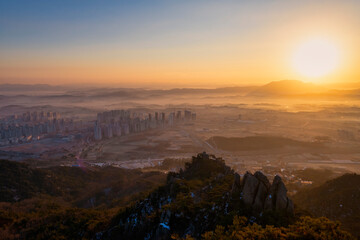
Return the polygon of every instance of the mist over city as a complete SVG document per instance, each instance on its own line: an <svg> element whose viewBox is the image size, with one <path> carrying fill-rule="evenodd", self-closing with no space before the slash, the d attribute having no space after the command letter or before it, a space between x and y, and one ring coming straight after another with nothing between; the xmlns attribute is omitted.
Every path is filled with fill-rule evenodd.
<svg viewBox="0 0 360 240"><path fill-rule="evenodd" d="M0 239L280 239L360 239L360 54L360 4L356 1L188 1L109 1L101 3L96 1L6 1L0 2Z"/></svg>

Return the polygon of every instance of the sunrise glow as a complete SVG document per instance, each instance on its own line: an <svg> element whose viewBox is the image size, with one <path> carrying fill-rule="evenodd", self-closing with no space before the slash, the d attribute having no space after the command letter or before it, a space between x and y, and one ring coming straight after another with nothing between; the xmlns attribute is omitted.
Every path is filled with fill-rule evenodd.
<svg viewBox="0 0 360 240"><path fill-rule="evenodd" d="M331 1L326 4L317 1L305 3L294 1L266 1L260 4L250 2L232 1L220 2L211 0L205 3L189 1L160 1L155 4L115 1L105 4L100 4L96 1L86 1L86 4L79 3L75 5L70 1L63 5L41 0L38 6L29 1L8 1L0 3L0 83L81 84L135 87L214 87L240 85L259 85L278 80L293 79L308 82L326 83L355 82L360 78L358 67L360 60L359 52L360 32L359 27L358 2L349 2Z"/></svg>
<svg viewBox="0 0 360 240"><path fill-rule="evenodd" d="M302 44L295 52L293 59L293 65L296 70L301 74L307 77L312 77L314 78L323 76L335 71L339 64L340 59L338 47L333 43L326 39L316 38L307 41Z"/></svg>

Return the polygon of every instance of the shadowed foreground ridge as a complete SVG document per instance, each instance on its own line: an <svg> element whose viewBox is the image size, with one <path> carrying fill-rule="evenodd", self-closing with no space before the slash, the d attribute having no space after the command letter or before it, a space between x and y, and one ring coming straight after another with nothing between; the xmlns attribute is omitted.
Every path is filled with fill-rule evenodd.
<svg viewBox="0 0 360 240"><path fill-rule="evenodd" d="M330 219L339 221L343 224L343 228L351 233L359 239L360 239L360 175L356 174L346 174L331 180L330 180L315 188L309 189L305 189L297 193L294 197L294 201L298 207L300 207L310 212L315 216L324 216Z"/></svg>
<svg viewBox="0 0 360 240"><path fill-rule="evenodd" d="M226 166L223 160L203 153L193 158L191 163L187 163L185 169L177 173L171 172L166 176L158 172L144 172L111 167L89 169L85 171L78 168L61 167L40 169L32 168L26 164L0 160L0 179L2 183L0 207L0 239L146 239L269 239L353 239L350 235L342 230L339 223L333 222L326 218L299 217L299 209L295 215L292 202L286 195L286 189L280 177L275 177L272 184L260 171L253 174L245 173L242 177ZM344 192L340 184L336 191L341 197ZM357 197L351 190L347 196ZM346 175L340 179L349 179ZM146 193L151 188L156 189Z"/></svg>
<svg viewBox="0 0 360 240"><path fill-rule="evenodd" d="M185 237L189 235L199 239L203 233L215 229L217 225L230 225L233 221L234 216L242 216L246 217L244 224L254 224L265 225L270 224L278 226L285 226L293 221L294 210L292 201L287 196L287 191L280 177L276 176L271 184L265 175L258 171L254 175L248 172L242 178L225 164L223 159L203 153L193 158L191 163L186 164L185 169L177 173L169 172L166 184L150 194L147 198L122 212L114 219L112 227L100 235L104 239L168 239L172 236Z"/></svg>

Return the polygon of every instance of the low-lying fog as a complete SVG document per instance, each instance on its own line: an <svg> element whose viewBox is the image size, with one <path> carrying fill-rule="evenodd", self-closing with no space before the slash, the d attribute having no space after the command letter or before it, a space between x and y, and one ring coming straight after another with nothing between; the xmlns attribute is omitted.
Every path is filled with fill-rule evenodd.
<svg viewBox="0 0 360 240"><path fill-rule="evenodd" d="M359 99L353 90L331 95L328 89L307 94L302 91L290 93L282 90L290 84L285 81L283 86L241 87L213 89L178 89L166 90L122 89L77 89L46 87L32 87L0 88L0 118L15 114L21 115L25 112L41 111L59 112L62 117L80 121L86 126L87 132L80 137L73 133L63 135L26 143L4 145L0 147L0 157L31 162L40 166L55 165L76 165L79 159L87 164L100 165L108 164L128 168L136 168L153 167L161 164L164 159L186 159L199 152L205 151L223 157L234 169L255 171L273 168L279 171L284 168L329 168L338 171L360 172L360 110ZM116 109L129 109L134 112L143 113L165 112L167 116L170 112L187 109L196 112L197 118L194 122L129 135L94 141L93 130L97 113Z"/></svg>

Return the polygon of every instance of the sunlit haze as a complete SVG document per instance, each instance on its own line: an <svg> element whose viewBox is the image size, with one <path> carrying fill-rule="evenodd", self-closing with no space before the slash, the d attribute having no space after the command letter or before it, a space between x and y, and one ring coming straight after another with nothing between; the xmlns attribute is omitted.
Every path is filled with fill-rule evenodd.
<svg viewBox="0 0 360 240"><path fill-rule="evenodd" d="M338 67L339 63L339 51L337 46L326 40L322 39L312 39L304 43L295 51L293 62L294 66L297 71L305 76L315 78L323 76L332 72Z"/></svg>
<svg viewBox="0 0 360 240"><path fill-rule="evenodd" d="M319 239L360 240L360 0L87 0L0 0L0 240L28 239L109 240L113 239L148 240L280 239L285 240Z"/></svg>
<svg viewBox="0 0 360 240"><path fill-rule="evenodd" d="M338 1L164 1L52 1L0 1L0 83L90 84L140 87L207 87L262 84L277 80L290 79L320 83L353 82L360 80L360 44L360 2L354 0Z"/></svg>

